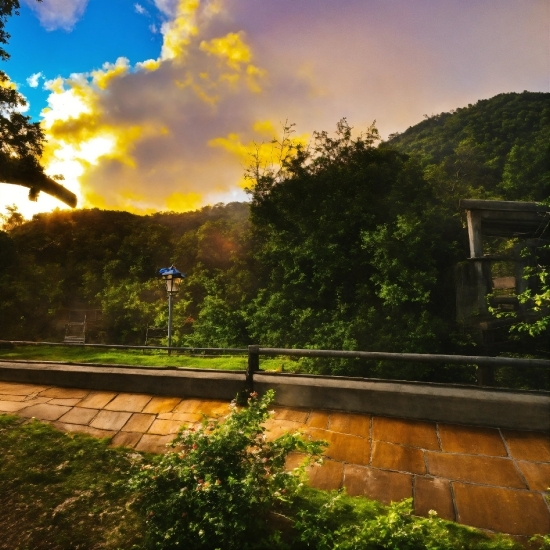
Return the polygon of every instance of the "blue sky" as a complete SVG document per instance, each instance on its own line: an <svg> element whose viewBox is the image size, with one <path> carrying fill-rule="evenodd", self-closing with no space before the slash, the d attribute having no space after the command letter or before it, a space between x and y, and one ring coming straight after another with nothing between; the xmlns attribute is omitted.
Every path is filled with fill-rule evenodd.
<svg viewBox="0 0 550 550"><path fill-rule="evenodd" d="M154 5L143 3L150 15L140 15L135 8L136 1L122 0L92 0L87 6L82 18L75 22L74 26L70 31L63 29L47 30L41 25L39 20L26 4L22 4L19 17L12 17L6 28L12 37L7 48L11 56L9 61L3 64L3 70L9 74L12 79L20 85L20 91L28 98L30 105L29 116L38 121L41 110L46 106L47 91L42 88L45 79L41 78L39 87L31 88L25 80L33 74L42 73L48 80L60 76L68 76L72 73L82 73L101 66L106 61L113 61L122 56L128 58L132 63L157 56L162 44L162 35L158 33L154 34L148 29L151 24L159 25L159 13Z"/></svg>
<svg viewBox="0 0 550 550"><path fill-rule="evenodd" d="M506 92L539 91L550 92L550 2L544 0L142 0L138 3L124 0L22 0L21 15L10 20L7 27L12 37L7 47L12 57L3 67L32 105L28 113L43 126L47 142L42 161L48 173L65 175L65 185L79 196L79 206L121 209L142 213L164 210L183 211L214 203L245 199L243 173L255 149L266 163L273 157L269 142L280 135L283 122L296 123L294 138L305 144L315 130L332 131L343 116L359 133L375 122L383 137L420 122L425 114L437 114ZM0 183L0 213L5 205L15 203L26 216L64 206L43 194L36 203L28 202L24 188ZM27 78L40 72L36 88L28 86Z"/></svg>

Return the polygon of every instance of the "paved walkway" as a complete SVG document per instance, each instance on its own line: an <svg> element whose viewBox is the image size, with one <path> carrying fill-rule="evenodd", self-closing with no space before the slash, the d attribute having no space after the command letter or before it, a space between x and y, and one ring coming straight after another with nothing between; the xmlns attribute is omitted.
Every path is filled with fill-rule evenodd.
<svg viewBox="0 0 550 550"><path fill-rule="evenodd" d="M344 486L350 495L364 495L386 503L413 496L416 514L425 515L434 508L441 517L484 529L525 537L538 533L550 533L550 434L415 421L334 411L291 408L275 408L275 416L266 423L268 437L273 438L286 431L299 429L314 438L329 441L324 466L309 468L310 484L321 489L336 489ZM47 421L62 430L112 438L112 444L128 446L142 451L163 452L181 425L200 422L203 414L215 419L228 413L228 402L159 397L140 394L114 393L0 382L0 411ZM291 467L302 458L294 455L288 462Z"/></svg>

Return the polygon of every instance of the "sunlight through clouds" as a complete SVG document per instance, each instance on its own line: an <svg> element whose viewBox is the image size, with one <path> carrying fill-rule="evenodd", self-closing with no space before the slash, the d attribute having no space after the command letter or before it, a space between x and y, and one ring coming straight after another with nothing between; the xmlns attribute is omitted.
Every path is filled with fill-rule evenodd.
<svg viewBox="0 0 550 550"><path fill-rule="evenodd" d="M439 113L504 92L538 89L549 60L541 46L547 38L543 9L535 0L527 0L521 9L511 0L492 0L464 5L446 1L434 9L432 1L378 3L350 0L343 4L327 0L262 2L247 0L132 0L120 13L139 22L138 37L155 45L134 56L132 44L126 44L110 59L97 59L75 74L63 73L64 60L56 60L52 72L40 65L32 66L19 80L37 88L45 79L49 96L40 121L47 138L43 159L47 174L64 174L64 184L79 196L79 206L130 210L136 213L170 209L183 210L222 201L245 200L243 174L252 153L267 163L273 154L270 141L279 137L286 120L296 124L298 143L305 143L314 130L333 130L337 121L346 116L356 133L367 130L375 118L382 137L403 130L421 120L424 113ZM56 12L58 29L84 14L87 1L43 0L42 15ZM21 210L34 213L63 205L41 193L37 203L21 202ZM26 193L24 188L12 191Z"/></svg>
<svg viewBox="0 0 550 550"><path fill-rule="evenodd" d="M267 72L251 64L253 54L242 32L233 32L201 41L199 21L205 26L220 10L220 2L206 2L202 4L197 0L179 0L174 9L173 17L162 26L163 43L159 58L138 62L132 68L126 58L118 58L115 63L107 62L99 69L49 81L44 85L50 92L48 106L42 113L42 125L47 138L43 159L48 174L64 173L66 187L79 189L80 205L120 209L143 213L158 210L188 210L212 201L216 194L227 194L240 177L234 168L231 180L215 175L215 158L221 171L226 171L227 165L233 162L226 154L212 154L212 144L229 152L239 161L244 158L239 151L241 135L235 134L235 146L231 147L231 136L216 140L215 135L200 137L204 130L189 124L202 110L204 117L214 120L224 113L218 102L226 100L241 102L244 95L261 93L260 82ZM182 146L204 149L199 156L189 151L177 154L177 137L182 138ZM198 163L210 160L210 169L202 169L208 176L200 175ZM149 107L138 110L141 99ZM217 132L211 122L209 132ZM149 159L156 153L156 160ZM241 172L242 166L234 165Z"/></svg>

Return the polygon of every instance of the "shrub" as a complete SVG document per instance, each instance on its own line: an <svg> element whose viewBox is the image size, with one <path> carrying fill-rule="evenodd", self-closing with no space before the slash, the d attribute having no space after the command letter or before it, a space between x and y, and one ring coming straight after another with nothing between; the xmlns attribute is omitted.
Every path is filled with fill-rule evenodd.
<svg viewBox="0 0 550 550"><path fill-rule="evenodd" d="M267 441L262 424L270 415L269 407L275 395L272 390L260 399L254 392L248 399L247 406L240 408L233 402L228 416L220 421L204 420L200 428L184 427L171 444L173 450L147 464L133 478L129 486L138 491L138 502L147 524L146 547L157 550L186 549L233 549L306 550L516 550L520 548L511 538L499 535L489 536L481 531L440 519L434 511L426 518L413 516L412 498L386 506L368 499L346 496L344 490L329 492L307 488L303 483L306 465L318 461L325 444L318 441L306 441L297 433L288 433L271 442ZM304 464L290 472L284 472L287 454L297 451L307 454Z"/></svg>
<svg viewBox="0 0 550 550"><path fill-rule="evenodd" d="M511 538L501 535L489 536L477 530L438 518L435 511L431 511L427 518L413 516L412 499L406 499L386 507L367 499L348 497L341 491L317 495L313 505L302 502L297 502L295 527L301 544L292 548L311 548L317 550L509 550L520 550L521 546L515 543Z"/></svg>
<svg viewBox="0 0 550 550"><path fill-rule="evenodd" d="M292 502L301 486L305 464L290 472L285 472L285 461L288 454L295 451L306 453L311 457L318 456L323 448L323 443L306 441L297 433L288 433L271 442L267 441L262 424L269 416L269 406L275 394L270 390L261 399L253 392L246 407L240 408L232 401L230 414L221 421L204 421L199 429L183 428L171 444L174 450L143 467L130 484L138 491L148 527L147 542L150 548L161 549L186 548L204 548L243 549L277 547L280 534L270 524L270 512L283 508Z"/></svg>

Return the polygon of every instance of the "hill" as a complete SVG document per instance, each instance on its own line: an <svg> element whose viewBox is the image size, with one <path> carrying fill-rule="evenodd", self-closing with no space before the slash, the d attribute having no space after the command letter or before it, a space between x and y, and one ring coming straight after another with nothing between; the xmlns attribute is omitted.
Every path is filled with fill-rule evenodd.
<svg viewBox="0 0 550 550"><path fill-rule="evenodd" d="M523 92L502 94L453 111L431 116L400 134L395 134L383 145L420 158L426 177L441 200L456 204L459 198L472 198L544 201L550 196L550 93Z"/></svg>

